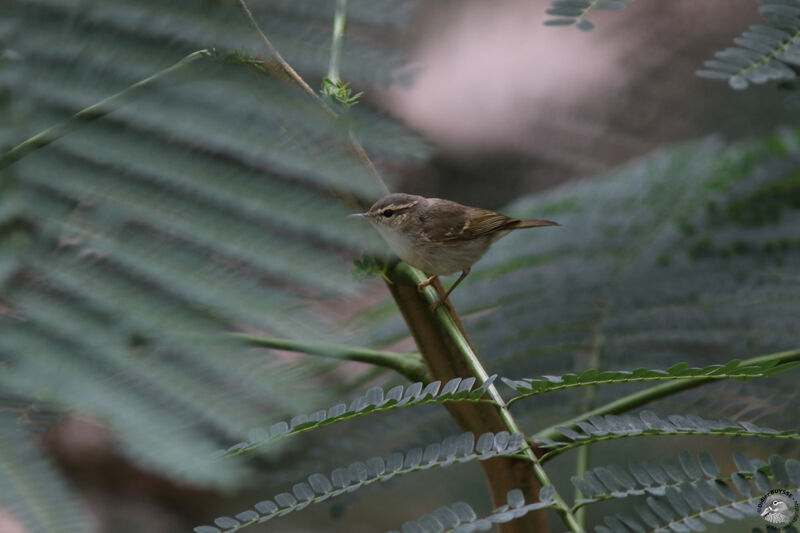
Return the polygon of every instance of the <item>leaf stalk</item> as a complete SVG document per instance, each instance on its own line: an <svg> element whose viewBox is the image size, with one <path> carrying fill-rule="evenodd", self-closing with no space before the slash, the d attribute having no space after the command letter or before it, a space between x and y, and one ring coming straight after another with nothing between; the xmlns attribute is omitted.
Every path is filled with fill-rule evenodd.
<svg viewBox="0 0 800 533"><path fill-rule="evenodd" d="M174 64L142 80L131 85L123 90L79 111L66 120L47 129L31 137L12 148L0 156L0 171L38 149L46 146L85 123L99 119L111 113L121 105L128 102L141 91L153 85L161 79L182 69L194 62L212 55L211 51L204 49L193 52Z"/></svg>
<svg viewBox="0 0 800 533"><path fill-rule="evenodd" d="M598 407L566 421L555 424L538 432L533 438L544 438L553 440L559 438L560 433L555 428L560 427L574 428L580 422L594 416L600 416L623 413L646 404L655 400L712 382L718 379L714 377L703 377L696 379L683 379L659 385L633 393ZM800 348L756 357L743 360L740 365L751 365L772 362L778 364L800 360Z"/></svg>

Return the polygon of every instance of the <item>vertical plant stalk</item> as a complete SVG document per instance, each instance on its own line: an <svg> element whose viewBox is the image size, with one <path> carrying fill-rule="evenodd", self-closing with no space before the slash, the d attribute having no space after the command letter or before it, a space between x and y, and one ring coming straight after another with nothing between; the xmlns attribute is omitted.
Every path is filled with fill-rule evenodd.
<svg viewBox="0 0 800 533"><path fill-rule="evenodd" d="M417 285L426 278L422 273L402 262L389 273L391 281L387 285L395 299L429 370L432 379L445 381L457 377L476 377L481 384L488 380L488 374L477 356L459 318L449 301L433 314L429 306L444 292L438 279L435 288L428 288L423 295L417 291ZM505 504L507 492L513 489L521 489L527 502L537 502L539 488L543 485L553 485L527 441L523 451L525 458L497 458L482 462L495 508ZM516 433L522 431L496 387L492 385L486 390L496 405L456 403L445 406L463 430L479 435L483 433L505 431ZM500 533L549 532L545 511L538 511L499 526ZM557 511L566 525L575 533L583 530L563 498L556 492L555 497Z"/></svg>
<svg viewBox="0 0 800 533"><path fill-rule="evenodd" d="M340 70L343 46L346 32L347 18L348 0L336 0L332 34L331 51L328 69L327 78L332 82L337 84L341 81ZM385 184L381 176L356 136L352 128L349 128L348 135L352 148L361 161L365 164L376 179L377 183L381 189L381 194L385 195L389 193L389 189Z"/></svg>
<svg viewBox="0 0 800 533"><path fill-rule="evenodd" d="M601 356L605 343L605 336L598 330L595 334L594 341L589 363L589 369L599 369ZM582 478L588 467L589 461L589 446L581 446L576 453L576 460L575 475ZM584 397L584 402L582 411L589 411L593 406L596 395L597 386L591 386L586 389ZM575 512L575 517L581 527L585 528L586 518L586 506L581 506ZM584 497L576 487L574 494L574 501Z"/></svg>
<svg viewBox="0 0 800 533"><path fill-rule="evenodd" d="M336 0L336 5L333 26L332 37L331 52L327 77L335 83L340 81L340 66L345 33L346 29L346 21L348 0Z"/></svg>

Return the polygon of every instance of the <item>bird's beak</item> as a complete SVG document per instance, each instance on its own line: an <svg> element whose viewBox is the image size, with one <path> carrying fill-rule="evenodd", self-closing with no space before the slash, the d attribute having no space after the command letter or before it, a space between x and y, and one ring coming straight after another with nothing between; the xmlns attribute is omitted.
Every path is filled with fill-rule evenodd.
<svg viewBox="0 0 800 533"><path fill-rule="evenodd" d="M354 219L360 219L368 217L366 213L357 213L355 214L351 214L347 216L347 218Z"/></svg>

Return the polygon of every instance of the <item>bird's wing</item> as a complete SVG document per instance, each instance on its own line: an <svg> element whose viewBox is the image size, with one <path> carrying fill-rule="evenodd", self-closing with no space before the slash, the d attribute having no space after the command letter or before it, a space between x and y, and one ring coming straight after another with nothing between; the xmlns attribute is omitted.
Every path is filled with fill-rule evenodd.
<svg viewBox="0 0 800 533"><path fill-rule="evenodd" d="M478 208L466 208L445 202L436 207L434 212L430 213L430 220L426 220L424 234L428 240L443 244L456 243L477 238L503 228L515 219L491 211Z"/></svg>

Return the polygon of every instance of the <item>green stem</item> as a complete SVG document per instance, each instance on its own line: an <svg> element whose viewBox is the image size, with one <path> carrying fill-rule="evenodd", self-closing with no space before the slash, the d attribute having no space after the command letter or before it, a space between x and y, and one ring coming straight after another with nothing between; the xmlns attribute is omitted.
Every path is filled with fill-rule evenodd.
<svg viewBox="0 0 800 533"><path fill-rule="evenodd" d="M760 432L732 428L732 429L711 430L705 429L701 430L683 429L673 431L651 430L641 433L616 434L612 433L604 436L594 436L551 449L543 454L539 459L543 463L549 461L555 457L576 448L579 451L584 448L599 442L606 442L612 440L648 437L681 436L698 436L709 437L714 436L748 438L777 439L795 441L800 441L800 434L796 433L777 432L769 427Z"/></svg>
<svg viewBox="0 0 800 533"><path fill-rule="evenodd" d="M589 13L595 9L600 2L600 0L591 0L590 5L583 8L581 15L577 17L577 21L585 20Z"/></svg>
<svg viewBox="0 0 800 533"><path fill-rule="evenodd" d="M559 427L575 428L578 422L584 421L592 416L602 416L610 414L617 414L625 412L655 400L717 380L714 376L692 380L681 380L667 383L636 392L613 401L566 421L554 425L542 430L535 435L533 439L546 438L554 440L559 438L560 433L554 428ZM796 349L752 358L741 361L741 365L748 365L759 364L769 361L778 364L800 360L800 349Z"/></svg>
<svg viewBox="0 0 800 533"><path fill-rule="evenodd" d="M589 369L598 369L600 366L600 359L605 343L605 337L599 330L595 335L594 344L589 363ZM582 478L588 467L589 461L589 447L585 446L579 448L576 454L576 459L575 476ZM584 406L586 410L590 409L594 403L596 395L597 386L591 386L586 389L584 397ZM585 528L586 520L586 507L580 507L575 513L576 519L581 526ZM575 487L574 496L574 501L583 497L581 492Z"/></svg>
<svg viewBox="0 0 800 533"><path fill-rule="evenodd" d="M330 59L327 77L333 82L336 83L340 81L340 67L346 24L347 8L348 0L336 0L336 6L333 24L332 41Z"/></svg>
<svg viewBox="0 0 800 533"><path fill-rule="evenodd" d="M588 454L589 446L584 446L579 448L576 454L576 461L575 476L582 478L588 467ZM581 526L585 528L586 520L586 507L573 507L573 511L575 515L576 520ZM574 502L584 497L581 492L576 488L575 488L573 496Z"/></svg>
<svg viewBox="0 0 800 533"><path fill-rule="evenodd" d="M725 373L708 375L685 375L675 376L666 374L658 376L636 377L617 379L602 379L577 383L562 384L549 388L526 392L514 397L507 401L508 406L512 405L518 401L547 393L578 388L595 387L600 385L640 383L658 382L670 382L681 381L696 382L699 380L709 380L718 381L732 379L738 379L745 380L768 376L772 375L772 369L768 368L758 373L745 372L734 370Z"/></svg>
<svg viewBox="0 0 800 533"><path fill-rule="evenodd" d="M320 356L361 362L392 369L396 371L413 382L427 380L427 372L419 354L403 354L395 352L381 351L333 343L290 340L243 333L233 333L234 336L256 346L271 348Z"/></svg>
<svg viewBox="0 0 800 533"><path fill-rule="evenodd" d="M467 364L481 385L487 381L489 376L478 357L452 317L447 306L443 305L437 309L436 315L447 332L464 357ZM510 433L523 433L495 385L491 384L486 390L496 406L503 422ZM573 514L569 506L557 491L554 495L555 509L572 532L582 532L584 529ZM542 486L554 486L529 443L525 440L523 451L525 457L531 464L535 476ZM402 262L397 268L406 268L411 279L418 284L426 280L426 276L420 271ZM430 304L437 302L439 298L437 291L429 285L423 292Z"/></svg>
<svg viewBox="0 0 800 533"><path fill-rule="evenodd" d="M78 112L65 121L55 125L31 137L3 154L0 158L0 171L27 155L31 152L48 145L84 123L96 120L110 113L123 104L131 100L134 95L164 77L177 71L201 58L210 57L211 53L205 49L191 53L173 65L158 72L97 103Z"/></svg>

